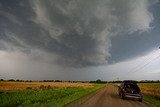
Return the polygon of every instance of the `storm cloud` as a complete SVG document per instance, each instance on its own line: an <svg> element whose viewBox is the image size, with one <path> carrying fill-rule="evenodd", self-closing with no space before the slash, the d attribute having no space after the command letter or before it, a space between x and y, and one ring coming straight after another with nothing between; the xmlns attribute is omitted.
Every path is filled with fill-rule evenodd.
<svg viewBox="0 0 160 107"><path fill-rule="evenodd" d="M111 38L119 36L123 34L131 34L135 32L143 32L148 31L152 28L151 24L154 19L153 15L149 10L150 6L154 4L153 1L143 0L122 0L118 1L108 0L71 0L67 1L61 0L38 0L20 1L20 0L12 4L6 1L2 2L0 6L0 45L0 49L10 53L11 52L19 52L25 56L26 55L28 59L43 62L51 63L57 65L63 66L80 67L100 65L108 64L108 60L112 55L110 54L110 50L112 47L112 43Z"/></svg>

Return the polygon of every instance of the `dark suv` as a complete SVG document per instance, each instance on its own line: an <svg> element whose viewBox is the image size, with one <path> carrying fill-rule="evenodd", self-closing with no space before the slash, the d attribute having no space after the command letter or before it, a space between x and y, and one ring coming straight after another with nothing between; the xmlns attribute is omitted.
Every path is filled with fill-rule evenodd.
<svg viewBox="0 0 160 107"><path fill-rule="evenodd" d="M140 89L137 84L137 81L130 80L127 80L123 81L120 85L118 89L119 95L120 95L122 99L128 98L132 98L137 99L141 102L142 102L143 97L141 93Z"/></svg>

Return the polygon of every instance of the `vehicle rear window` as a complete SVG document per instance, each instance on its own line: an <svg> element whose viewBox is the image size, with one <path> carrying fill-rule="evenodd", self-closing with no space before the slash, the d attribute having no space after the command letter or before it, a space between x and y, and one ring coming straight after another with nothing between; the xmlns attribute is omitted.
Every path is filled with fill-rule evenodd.
<svg viewBox="0 0 160 107"><path fill-rule="evenodd" d="M125 84L124 86L125 88L129 88L133 89L138 92L140 91L139 87L135 84Z"/></svg>

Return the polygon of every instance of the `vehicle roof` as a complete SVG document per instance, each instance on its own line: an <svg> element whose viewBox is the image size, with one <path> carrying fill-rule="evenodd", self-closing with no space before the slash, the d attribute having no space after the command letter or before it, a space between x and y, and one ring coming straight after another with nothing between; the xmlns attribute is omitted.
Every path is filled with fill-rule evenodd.
<svg viewBox="0 0 160 107"><path fill-rule="evenodd" d="M123 83L132 83L136 84L138 82L134 80L124 80Z"/></svg>

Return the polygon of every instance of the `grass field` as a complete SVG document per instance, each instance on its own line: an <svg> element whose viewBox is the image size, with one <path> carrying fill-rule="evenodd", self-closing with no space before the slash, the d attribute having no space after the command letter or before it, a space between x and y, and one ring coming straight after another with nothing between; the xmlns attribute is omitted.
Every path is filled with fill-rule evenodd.
<svg viewBox="0 0 160 107"><path fill-rule="evenodd" d="M143 94L157 97L160 97L160 83L142 83L138 84L140 87L143 93Z"/></svg>
<svg viewBox="0 0 160 107"><path fill-rule="evenodd" d="M0 82L0 107L12 107L16 106L29 107L59 107L63 106L68 103L87 95L95 91L104 86L105 85L99 84L81 83L77 83L59 82L17 82Z"/></svg>
<svg viewBox="0 0 160 107"><path fill-rule="evenodd" d="M91 87L94 85L90 83L83 83L79 82L75 83L65 82L0 82L0 90L6 91L9 90L7 91L12 90L23 90L27 88L28 87L33 87L31 88L35 89L41 86L41 85L55 87Z"/></svg>

